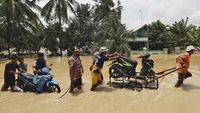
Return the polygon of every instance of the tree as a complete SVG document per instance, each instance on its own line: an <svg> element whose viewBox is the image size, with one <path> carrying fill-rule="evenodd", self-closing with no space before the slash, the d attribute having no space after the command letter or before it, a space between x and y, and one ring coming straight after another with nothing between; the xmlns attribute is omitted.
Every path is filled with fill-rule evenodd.
<svg viewBox="0 0 200 113"><path fill-rule="evenodd" d="M184 41L187 37L188 36L188 32L194 28L194 26L190 24L189 26L188 23L188 16L185 21L184 19L180 20L182 21L176 22L170 26L170 30L174 37L177 42L177 46L184 45L185 45L186 42Z"/></svg>
<svg viewBox="0 0 200 113"><path fill-rule="evenodd" d="M69 28L70 30L68 31L72 33L69 33L74 35L70 37L74 38L73 39L74 46L80 47L84 47L85 46L90 47L91 45L92 40L92 36L94 29L94 27L92 19L92 13L90 7L90 5L88 4L82 4L78 5L78 6L75 11L76 13L76 17L71 19L69 24Z"/></svg>
<svg viewBox="0 0 200 113"><path fill-rule="evenodd" d="M149 25L148 26L148 30L147 34L149 38L150 48L152 50L156 50L160 49L161 51L165 46L166 48L168 44L168 40L170 36L171 35L169 35L165 25L159 20L155 21L157 22L153 22Z"/></svg>
<svg viewBox="0 0 200 113"><path fill-rule="evenodd" d="M41 15L44 17L47 22L49 22L53 20L55 20L57 22L58 19L59 27L60 27L58 31L59 36L58 37L60 42L64 41L63 40L61 35L62 31L61 32L62 26L62 21L65 22L67 22L68 18L68 9L70 9L74 14L74 6L78 5L76 4L78 3L74 0L51 0L43 7ZM61 53L60 53L62 57L62 51L63 47L61 43L59 46L60 50Z"/></svg>
<svg viewBox="0 0 200 113"><path fill-rule="evenodd" d="M0 5L1 13L1 14L3 18L2 20L4 24L2 24L1 30L4 31L4 35L3 36L8 44L9 44L9 48L13 46L14 45L16 46L16 43L19 43L12 40L18 40L16 39L21 38L25 39L26 37L26 33L34 30L41 24L40 20L36 14L30 7L36 7L36 4L35 6L34 1L24 0L2 0L0 1L1 7ZM16 47L18 49L18 53L20 51L18 47ZM20 40L23 41L25 40ZM10 50L9 53L10 55Z"/></svg>
<svg viewBox="0 0 200 113"><path fill-rule="evenodd" d="M113 11L115 5L113 1L114 0L93 0L97 3L95 3L94 12L94 22L95 20L97 24L105 17L110 15Z"/></svg>
<svg viewBox="0 0 200 113"><path fill-rule="evenodd" d="M128 46L128 38L130 38L130 34L131 34L121 22L118 16L119 15L113 14L103 20L101 25L97 27L97 31L98 31L95 35L95 37L94 42L95 42L94 47L99 48L99 47L104 45L108 46L111 53L116 51L122 53L126 53L127 57L128 56L130 55L130 50Z"/></svg>
<svg viewBox="0 0 200 113"><path fill-rule="evenodd" d="M43 43L44 47L51 51L53 55L57 55L58 43L59 39L58 38L58 32L57 32L59 28L59 23L55 23L55 24L50 25L46 28L44 30L44 38Z"/></svg>
<svg viewBox="0 0 200 113"><path fill-rule="evenodd" d="M193 44L194 46L198 46L199 48L200 44L200 27L196 28L198 27L194 27L191 31L189 31L186 42L187 42L186 45L190 45Z"/></svg>

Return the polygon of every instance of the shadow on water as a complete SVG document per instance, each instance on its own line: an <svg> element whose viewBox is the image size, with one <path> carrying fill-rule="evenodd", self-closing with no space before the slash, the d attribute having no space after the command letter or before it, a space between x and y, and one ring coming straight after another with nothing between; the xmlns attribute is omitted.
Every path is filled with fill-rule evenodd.
<svg viewBox="0 0 200 113"><path fill-rule="evenodd" d="M111 87L105 86L100 86L96 88L95 91L96 92L111 92L117 89Z"/></svg>
<svg viewBox="0 0 200 113"><path fill-rule="evenodd" d="M69 93L73 96L77 96L85 92L82 90L74 90L73 93Z"/></svg>
<svg viewBox="0 0 200 113"><path fill-rule="evenodd" d="M200 90L200 86L198 86L191 84L183 84L182 87L183 90L188 91L197 89Z"/></svg>

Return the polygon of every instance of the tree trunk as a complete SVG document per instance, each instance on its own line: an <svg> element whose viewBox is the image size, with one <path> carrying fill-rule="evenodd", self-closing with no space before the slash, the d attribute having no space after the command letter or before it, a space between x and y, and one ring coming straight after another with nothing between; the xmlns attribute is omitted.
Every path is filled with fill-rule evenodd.
<svg viewBox="0 0 200 113"><path fill-rule="evenodd" d="M61 40L60 41L61 37L61 26L62 28L61 23L61 7L60 9L61 5L61 1L59 0L59 15L58 13L59 17L59 32L58 30L59 34L58 32L59 36L59 42L60 48L59 46L60 50L60 52L61 58L63 54L62 53Z"/></svg>
<svg viewBox="0 0 200 113"><path fill-rule="evenodd" d="M12 33L12 28L11 21L10 23L11 18L8 12L7 11L6 16L6 22L8 25L7 30L6 28L7 35L6 40L8 44L8 50L9 58L11 56L10 45L9 44L11 43ZM8 9L6 10L8 11ZM8 8L8 7L7 6L7 8Z"/></svg>
<svg viewBox="0 0 200 113"><path fill-rule="evenodd" d="M17 49L17 54L20 55L20 49Z"/></svg>
<svg viewBox="0 0 200 113"><path fill-rule="evenodd" d="M62 47L60 47L60 52L61 58L63 56L62 49Z"/></svg>
<svg viewBox="0 0 200 113"><path fill-rule="evenodd" d="M8 47L7 51L8 49L8 55L10 58L11 54L10 47Z"/></svg>

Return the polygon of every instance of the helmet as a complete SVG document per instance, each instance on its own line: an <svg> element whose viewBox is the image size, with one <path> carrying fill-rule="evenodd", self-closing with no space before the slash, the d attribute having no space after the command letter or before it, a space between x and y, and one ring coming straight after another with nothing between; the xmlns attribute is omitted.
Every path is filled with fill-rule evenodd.
<svg viewBox="0 0 200 113"><path fill-rule="evenodd" d="M104 45L102 48L101 46L99 52L102 53L103 52L107 52L108 50Z"/></svg>
<svg viewBox="0 0 200 113"><path fill-rule="evenodd" d="M195 47L191 45L186 47L186 52L193 50L197 50L194 48Z"/></svg>

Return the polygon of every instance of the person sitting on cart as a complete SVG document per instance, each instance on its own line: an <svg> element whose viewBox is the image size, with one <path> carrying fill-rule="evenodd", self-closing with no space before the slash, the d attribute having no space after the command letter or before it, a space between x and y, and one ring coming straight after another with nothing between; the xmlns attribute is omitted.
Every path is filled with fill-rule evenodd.
<svg viewBox="0 0 200 113"><path fill-rule="evenodd" d="M176 67L177 69L183 67L183 68L177 71L178 73L178 79L176 85L175 83L175 87L181 87L179 86L183 84L183 80L189 77L192 77L192 74L188 71L190 60L191 55L193 54L196 49L195 50L194 46L187 46L186 48L186 52L182 54L180 54L180 55L176 57Z"/></svg>
<svg viewBox="0 0 200 113"><path fill-rule="evenodd" d="M100 48L99 53L96 57L95 59L94 66L93 64L91 73L92 77L92 86L90 90L93 91L94 91L97 86L101 84L103 80L102 79L101 74L102 76L102 72L101 72L105 61L112 60L118 58L118 53L116 52L112 54L108 54L107 56L108 49L104 46Z"/></svg>

